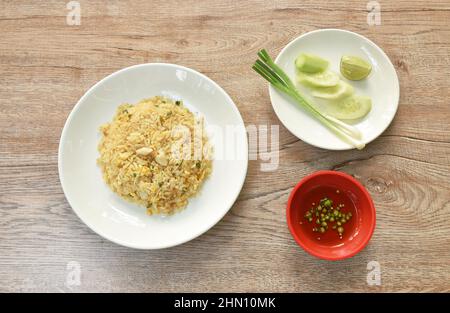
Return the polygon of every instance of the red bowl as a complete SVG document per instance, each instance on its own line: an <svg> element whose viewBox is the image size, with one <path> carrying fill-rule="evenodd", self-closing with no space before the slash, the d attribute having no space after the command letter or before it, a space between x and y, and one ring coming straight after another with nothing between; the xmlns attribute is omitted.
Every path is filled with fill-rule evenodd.
<svg viewBox="0 0 450 313"><path fill-rule="evenodd" d="M362 250L368 243L375 229L376 219L375 207L371 198L364 186L351 176L342 172L332 171L318 171L302 179L293 189L288 200L287 209L287 221L290 232L297 243L306 251L316 257L327 260L338 260L352 257ZM352 212L352 217L344 226L344 233L341 240L336 231L330 229L324 234L313 232L314 222L310 223L304 217L305 213L311 208L313 203L317 204L324 197L330 198L334 204L344 203L343 212Z"/></svg>

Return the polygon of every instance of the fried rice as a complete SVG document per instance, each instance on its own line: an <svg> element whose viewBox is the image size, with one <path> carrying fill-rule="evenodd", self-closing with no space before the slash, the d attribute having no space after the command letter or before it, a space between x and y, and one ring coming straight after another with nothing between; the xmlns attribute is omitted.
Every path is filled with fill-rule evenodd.
<svg viewBox="0 0 450 313"><path fill-rule="evenodd" d="M112 121L99 127L102 135L98 148L100 155L97 162L102 172L104 180L113 191L125 199L146 207L149 215L156 214L169 215L179 211L186 207L189 199L198 193L204 181L212 171L211 148L204 130L203 120L197 117L185 107L181 101L176 101L163 97L158 96L148 99L144 99L135 105L129 104L120 105ZM181 143L196 143L190 145L181 157L173 153L173 147ZM186 131L185 135L175 132L174 129L181 126ZM200 145L201 151L200 155L195 150ZM201 134L197 135L200 128Z"/></svg>

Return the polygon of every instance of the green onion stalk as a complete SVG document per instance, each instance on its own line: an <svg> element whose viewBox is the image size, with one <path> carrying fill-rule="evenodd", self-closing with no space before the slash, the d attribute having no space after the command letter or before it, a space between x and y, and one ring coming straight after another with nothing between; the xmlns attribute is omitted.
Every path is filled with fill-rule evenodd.
<svg viewBox="0 0 450 313"><path fill-rule="evenodd" d="M361 137L361 133L358 129L335 118L319 111L306 100L304 96L301 95L291 80L281 68L272 60L267 51L263 49L258 52L259 59L255 62L252 68L270 83L278 90L294 99L299 106L307 111L340 138L360 150L364 148L365 144L360 141Z"/></svg>

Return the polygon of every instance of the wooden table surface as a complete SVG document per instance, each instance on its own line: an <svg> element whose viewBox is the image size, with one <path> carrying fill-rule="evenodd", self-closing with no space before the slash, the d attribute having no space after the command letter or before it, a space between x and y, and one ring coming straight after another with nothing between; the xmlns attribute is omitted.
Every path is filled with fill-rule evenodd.
<svg viewBox="0 0 450 313"><path fill-rule="evenodd" d="M0 8L0 291L35 291L64 292L76 291L241 292L368 291L450 291L450 2L442 0L413 1L409 0L381 1L381 25L369 26L367 22L367 1L295 1L281 0L227 1L195 0L173 1L81 1L81 26L66 25L66 1L2 1ZM382 47L394 63L400 79L401 95L398 113L388 130L362 151L333 152L312 147L299 140L280 125L280 167L274 172L261 172L260 161L250 161L247 179L238 200L227 215L212 230L185 245L159 251L139 251L122 247L102 239L81 222L67 203L60 185L57 168L57 149L62 128L71 109L88 88L105 76L121 68L145 62L169 62L191 67L207 75L220 84L236 102L246 124L280 124L270 105L266 83L250 69L259 48L267 48L274 56L290 41L302 33L321 28L343 28L363 34ZM352 174L364 184L373 197L377 211L377 226L370 244L362 253L348 260L333 262L317 260L299 248L289 234L285 220L285 205L291 189L303 176L321 169L334 169ZM380 263L381 286L372 286L367 283L369 261ZM79 264L81 275L80 284L67 284L67 278Z"/></svg>

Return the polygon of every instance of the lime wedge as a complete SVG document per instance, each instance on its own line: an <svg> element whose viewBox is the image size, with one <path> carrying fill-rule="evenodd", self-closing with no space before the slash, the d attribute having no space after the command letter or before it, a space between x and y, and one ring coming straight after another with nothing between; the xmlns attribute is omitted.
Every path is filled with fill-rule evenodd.
<svg viewBox="0 0 450 313"><path fill-rule="evenodd" d="M312 94L313 96L324 99L333 100L343 99L343 98L351 96L354 92L354 88L349 84L341 80L336 86L330 87L325 87L317 88L313 89Z"/></svg>
<svg viewBox="0 0 450 313"><path fill-rule="evenodd" d="M326 71L315 73L306 73L298 72L298 81L302 84L309 87L331 87L335 86L339 83L340 79L338 75L331 71L326 70Z"/></svg>
<svg viewBox="0 0 450 313"><path fill-rule="evenodd" d="M367 77L370 73L372 69L372 65L370 63L359 57L353 56L346 56L344 55L341 59L340 68L341 74L346 78L350 80L361 80Z"/></svg>
<svg viewBox="0 0 450 313"><path fill-rule="evenodd" d="M347 120L361 118L367 115L370 112L372 105L371 97L354 95L338 101L334 102L330 102L327 107L327 113L339 119L343 119Z"/></svg>
<svg viewBox="0 0 450 313"><path fill-rule="evenodd" d="M330 63L326 60L318 56L312 54L302 53L297 57L297 58L295 62L296 67L299 71L307 73L314 73L321 72L327 69L329 64Z"/></svg>

